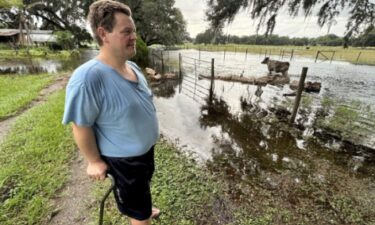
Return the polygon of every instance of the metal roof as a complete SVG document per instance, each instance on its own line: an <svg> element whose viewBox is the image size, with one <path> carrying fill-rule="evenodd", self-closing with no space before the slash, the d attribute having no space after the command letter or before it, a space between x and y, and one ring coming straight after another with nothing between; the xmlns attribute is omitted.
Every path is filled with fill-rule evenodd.
<svg viewBox="0 0 375 225"><path fill-rule="evenodd" d="M52 30L30 30L30 36L32 41L35 42L56 42L56 36L54 35ZM21 32L20 31L19 29L0 29L0 36L7 37L17 35ZM23 29L23 33L26 34L26 30Z"/></svg>
<svg viewBox="0 0 375 225"><path fill-rule="evenodd" d="M15 35L19 33L19 30L15 31L11 30L13 31L8 30L0 29L0 36L11 36Z"/></svg>
<svg viewBox="0 0 375 225"><path fill-rule="evenodd" d="M55 35L51 34L31 34L30 36L32 41L35 42L56 42L56 38Z"/></svg>
<svg viewBox="0 0 375 225"><path fill-rule="evenodd" d="M20 30L18 29L0 29L0 36L11 36L17 34L19 34ZM51 30L29 30L30 34L51 34L54 32ZM24 29L21 31L24 33L28 32Z"/></svg>

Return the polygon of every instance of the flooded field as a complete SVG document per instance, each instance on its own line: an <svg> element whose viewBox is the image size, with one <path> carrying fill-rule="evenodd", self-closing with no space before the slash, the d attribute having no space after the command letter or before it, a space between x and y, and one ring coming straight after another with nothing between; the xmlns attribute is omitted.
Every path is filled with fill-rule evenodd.
<svg viewBox="0 0 375 225"><path fill-rule="evenodd" d="M183 78L179 81L169 81L158 83L151 83L155 96L154 100L158 113L162 133L182 149L195 155L198 160L206 164L212 172L227 179L227 192L231 199L241 205L252 210L273 206L297 213L295 208L299 208L299 213L306 213L306 220L300 215L288 215L298 218L293 224L370 224L375 221L375 206L370 202L375 202L375 146L374 137L375 125L373 112L375 103L375 67L367 66L358 66L342 62L317 62L306 58L292 59L289 73L292 80L298 80L302 67L309 67L306 81L317 81L323 83L320 93L304 93L296 121L297 126L291 126L285 121L294 103L294 97L283 97L283 93L291 93L289 85L274 86L268 85L262 88L263 92L260 96L256 96L257 86L253 85L215 80L214 98L212 102L208 101L209 80L199 78L200 74L210 75L210 60L215 57L215 74L225 75L262 76L267 74L266 66L259 63L265 56L247 55L246 62L244 54L227 55L224 62L223 53L198 52L193 50L165 53L170 71L178 72L178 53L182 53L182 68ZM344 119L337 122L341 125L329 135L322 131L322 123L340 117ZM346 114L338 114L343 107ZM356 215L351 218L348 214ZM199 58L203 61L194 60Z"/></svg>

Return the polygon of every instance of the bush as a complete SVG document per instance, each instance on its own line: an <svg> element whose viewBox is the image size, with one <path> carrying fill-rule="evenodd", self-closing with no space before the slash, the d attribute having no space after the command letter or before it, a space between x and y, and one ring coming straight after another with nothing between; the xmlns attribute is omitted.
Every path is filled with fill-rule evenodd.
<svg viewBox="0 0 375 225"><path fill-rule="evenodd" d="M55 32L55 33L57 41L57 45L60 46L61 46L62 49L65 50L73 49L75 47L74 44L74 37L70 31L59 31Z"/></svg>
<svg viewBox="0 0 375 225"><path fill-rule="evenodd" d="M138 36L136 43L136 56L133 57L132 60L133 61L137 63L140 67L147 67L149 63L148 61L148 57L149 51L147 46L145 42L139 37Z"/></svg>

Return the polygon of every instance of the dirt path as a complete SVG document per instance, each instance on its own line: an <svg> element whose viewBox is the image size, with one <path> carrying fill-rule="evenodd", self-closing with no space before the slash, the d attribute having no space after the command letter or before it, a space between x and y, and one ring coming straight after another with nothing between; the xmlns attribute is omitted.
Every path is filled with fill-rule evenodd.
<svg viewBox="0 0 375 225"><path fill-rule="evenodd" d="M89 217L90 208L93 207L93 199L90 198L90 187L92 186L92 182L88 178L86 174L86 164L82 156L76 152L76 156L73 162L72 162L69 179L53 203L55 207L55 209L51 216L50 220L45 223L51 225L85 225L89 223Z"/></svg>
<svg viewBox="0 0 375 225"><path fill-rule="evenodd" d="M60 225L79 225L88 224L89 215L88 214L91 203L89 196L91 183L85 173L86 169L86 165L82 157L76 152L74 159L71 163L70 168L71 168L68 182L64 186L57 194L57 197L52 202L55 208L49 219L48 217L43 224ZM5 140L6 136L10 131L18 116L19 116L36 106L41 104L46 101L48 96L57 91L63 89L66 85L69 78L68 74L64 74L55 80L52 84L41 90L37 98L16 115L0 122L0 144Z"/></svg>

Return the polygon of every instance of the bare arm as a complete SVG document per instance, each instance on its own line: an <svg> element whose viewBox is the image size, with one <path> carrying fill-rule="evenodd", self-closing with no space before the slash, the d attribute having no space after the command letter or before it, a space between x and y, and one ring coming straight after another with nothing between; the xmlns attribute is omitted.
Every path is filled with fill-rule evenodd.
<svg viewBox="0 0 375 225"><path fill-rule="evenodd" d="M72 126L73 130L73 135L76 143L80 151L84 157L88 161L87 174L92 178L98 180L104 180L108 167L105 162L101 159L97 145L94 132L91 127L86 127L78 126L74 122Z"/></svg>

